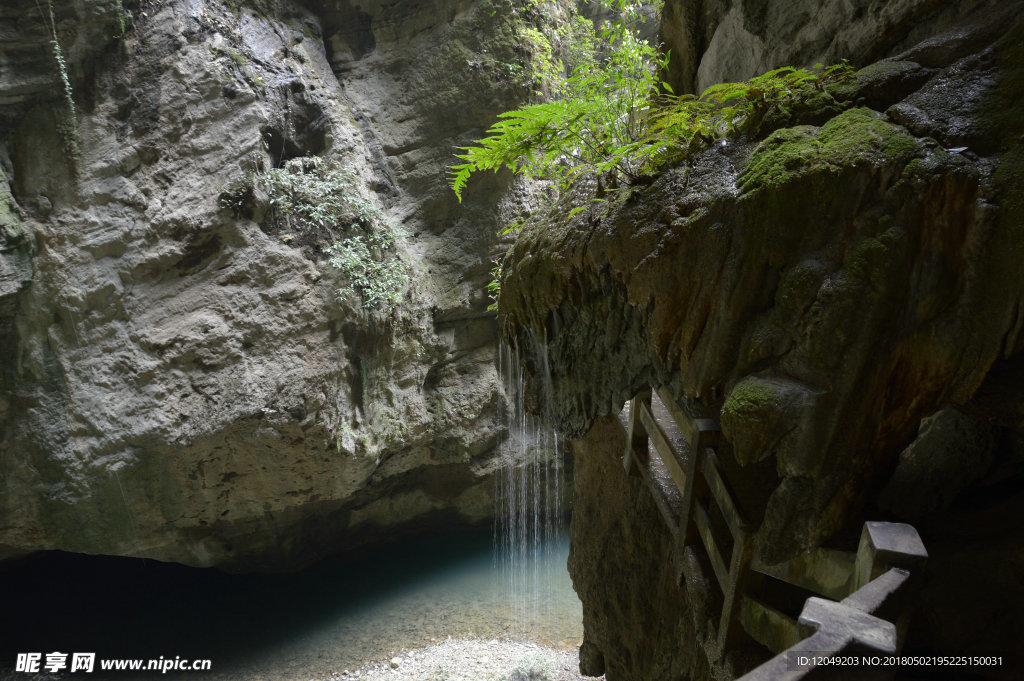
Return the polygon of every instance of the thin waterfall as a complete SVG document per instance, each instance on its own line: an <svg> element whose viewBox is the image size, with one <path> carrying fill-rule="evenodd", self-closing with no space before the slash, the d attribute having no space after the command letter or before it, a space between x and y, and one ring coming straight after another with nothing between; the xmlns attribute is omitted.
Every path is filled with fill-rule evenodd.
<svg viewBox="0 0 1024 681"><path fill-rule="evenodd" d="M504 396L499 402L499 420L505 428L507 436L500 449L501 468L495 474L495 514L494 531L495 561L500 564L502 580L507 597L506 618L508 636L515 638L530 638L541 621L546 620L549 600L544 593L553 580L551 556L564 529L563 452L560 439L549 425L551 419L542 419L527 413L525 406L524 373L517 353L503 342L499 347L498 361ZM549 406L552 394L546 343L537 342L537 350L541 357L541 387L545 392L540 403Z"/></svg>

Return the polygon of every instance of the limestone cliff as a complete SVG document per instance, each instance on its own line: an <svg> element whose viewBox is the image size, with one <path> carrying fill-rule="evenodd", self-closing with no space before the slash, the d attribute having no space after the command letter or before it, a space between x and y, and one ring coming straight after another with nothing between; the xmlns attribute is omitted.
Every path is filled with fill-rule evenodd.
<svg viewBox="0 0 1024 681"><path fill-rule="evenodd" d="M1014 105L1024 96L1021 5L1014 3L864 69L813 107L792 112L753 136L725 141L647 185L629 188L607 203L590 203L598 187L586 185L524 231L505 260L500 304L503 329L517 344L546 408L562 431L576 438L576 511L570 568L584 603L586 636L581 659L594 674L606 668L608 680L729 677L753 658L718 659L692 644L706 635L709 586L698 578L676 586L668 566L668 536L641 483L625 481L612 443L625 435L612 415L644 384L667 385L677 400L708 410L722 422L724 464L757 531L757 559L775 565L817 546L850 547L865 519L891 518L915 521L931 553L932 576L920 600L921 626L911 629L910 648L942 652L1014 651L1024 598L1019 579L1023 528L1021 384L1024 235L1021 199L1021 121ZM999 678L1013 678L1019 669L1002 669Z"/></svg>
<svg viewBox="0 0 1024 681"><path fill-rule="evenodd" d="M679 92L699 92L716 83L741 80L782 65L811 65L818 62L832 63L846 58L859 67L906 50L942 30L952 29L964 35L964 27L978 11L1005 5L999 0L962 0L955 2L940 0L791 0L787 2L766 2L755 0L665 0L662 36L671 53L669 79Z"/></svg>
<svg viewBox="0 0 1024 681"><path fill-rule="evenodd" d="M54 25L44 3L22 0L0 9L0 114L5 126L0 142L0 344L0 557L42 549L139 556L234 569L289 569L326 552L429 522L476 523L490 516L495 444L504 436L496 414L500 397L493 361L496 333L485 290L497 225L517 200L504 176L476 184L460 209L445 184L453 146L474 137L528 92L506 72L527 58L516 37L517 8L506 2L442 1L425 3L178 0L53 0ZM393 314L364 308L358 298L338 299L339 281L313 243L304 248L266 225L267 202L239 218L220 204L221 194L257 166L270 167L304 156L321 156L358 173L357 198L379 207L404 233L396 248L412 279ZM66 59L78 115L79 160L67 152L66 102L50 45L54 28Z"/></svg>

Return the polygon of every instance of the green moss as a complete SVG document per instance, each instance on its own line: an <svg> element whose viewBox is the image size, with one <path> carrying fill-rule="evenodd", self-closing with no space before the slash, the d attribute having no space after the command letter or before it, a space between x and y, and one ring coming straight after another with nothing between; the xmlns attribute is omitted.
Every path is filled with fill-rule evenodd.
<svg viewBox="0 0 1024 681"><path fill-rule="evenodd" d="M246 78L253 84L260 88L265 88L265 82L261 75L257 72L253 72L248 69L243 69L243 72Z"/></svg>
<svg viewBox="0 0 1024 681"><path fill-rule="evenodd" d="M825 269L822 264L816 261L803 261L793 266L784 273L780 281L776 294L776 307L791 313L798 311L811 302L825 275Z"/></svg>
<svg viewBox="0 0 1024 681"><path fill-rule="evenodd" d="M221 56L226 57L232 61L237 67L244 67L248 62L247 58L231 47L225 48L210 46L209 49L214 56Z"/></svg>
<svg viewBox="0 0 1024 681"><path fill-rule="evenodd" d="M224 53L229 57L239 66L244 66L248 60L242 55L235 50L231 48L225 48Z"/></svg>
<svg viewBox="0 0 1024 681"><path fill-rule="evenodd" d="M249 67L249 59L243 54L230 47L224 48L210 46L210 53L216 57L223 57L230 61L233 66L226 69L229 76L236 82L241 85L248 83L260 89L265 88L265 82L261 74L257 71Z"/></svg>
<svg viewBox="0 0 1024 681"><path fill-rule="evenodd" d="M918 63L905 61L885 60L876 62L857 71L850 78L829 83L826 87L828 91L836 100L844 102L854 102L860 100L863 93L887 88L894 84L913 78L924 70Z"/></svg>
<svg viewBox="0 0 1024 681"><path fill-rule="evenodd" d="M817 160L819 143L814 134L814 128L810 126L800 126L776 131L757 147L740 179L740 184L744 189L776 186L784 184Z"/></svg>
<svg viewBox="0 0 1024 681"><path fill-rule="evenodd" d="M28 248L30 233L22 221L15 201L9 189L7 177L0 169L0 251L9 251L21 248Z"/></svg>
<svg viewBox="0 0 1024 681"><path fill-rule="evenodd" d="M869 283L875 289L882 289L885 284L886 273L890 270L893 259L902 255L905 237L901 231L893 228L875 238L871 237L864 239L856 244L847 254L844 266L847 271L855 280Z"/></svg>
<svg viewBox="0 0 1024 681"><path fill-rule="evenodd" d="M877 164L890 162L906 163L922 152L921 144L902 128L888 122L878 114L866 108L855 108L836 116L819 129L807 125L776 131L761 143L753 153L740 179L740 185L745 192L782 186L812 171L837 170L866 163Z"/></svg>
<svg viewBox="0 0 1024 681"><path fill-rule="evenodd" d="M744 126L751 135L756 138L762 137L777 129L802 125L819 125L842 112L848 106L833 97L831 93L825 90L809 90L796 98L781 100L766 114L758 120L752 120L751 124Z"/></svg>
<svg viewBox="0 0 1024 681"><path fill-rule="evenodd" d="M858 108L850 110L826 123L821 129L819 137L823 145L822 151L837 164L852 164L866 158L876 161L893 161L906 162L921 153L922 149L918 140L901 127L887 122L883 117L867 108Z"/></svg>
<svg viewBox="0 0 1024 681"><path fill-rule="evenodd" d="M739 382L730 393L722 408L722 416L723 420L750 422L760 422L766 420L769 415L778 411L780 398L772 388L771 384L760 380L751 378Z"/></svg>

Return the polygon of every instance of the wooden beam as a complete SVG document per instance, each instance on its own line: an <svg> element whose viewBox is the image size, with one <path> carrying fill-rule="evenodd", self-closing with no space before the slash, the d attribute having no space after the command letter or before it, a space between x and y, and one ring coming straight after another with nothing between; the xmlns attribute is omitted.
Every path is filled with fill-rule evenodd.
<svg viewBox="0 0 1024 681"><path fill-rule="evenodd" d="M643 424L655 448L681 493L685 494L686 486L686 476L683 466L682 459L671 444L663 430L654 417L647 405L640 405L640 416Z"/></svg>
<svg viewBox="0 0 1024 681"><path fill-rule="evenodd" d="M734 539L746 533L747 526L737 505L731 490L722 475L716 453L713 449L708 448L703 459L701 468L712 494L718 505Z"/></svg>
<svg viewBox="0 0 1024 681"><path fill-rule="evenodd" d="M734 543L729 567L728 584L723 590L723 604L718 635L719 648L723 653L735 646L740 632L740 623L737 614L741 603L753 550L753 537L744 532L734 536Z"/></svg>
<svg viewBox="0 0 1024 681"><path fill-rule="evenodd" d="M663 386L656 391L659 397L680 428L690 447L694 451L710 446L714 446L720 433L720 427L714 419L692 416L676 402L667 388Z"/></svg>
<svg viewBox="0 0 1024 681"><path fill-rule="evenodd" d="M698 465L701 458L701 450L691 448L690 454L686 463L685 476L685 486L682 490L683 496L683 506L680 521L680 527L682 534L682 541L687 544L696 541L690 530L692 512L694 501L696 479L698 471Z"/></svg>
<svg viewBox="0 0 1024 681"><path fill-rule="evenodd" d="M658 508L662 515L674 539L678 542L681 537L681 531L671 507L658 487L649 470L648 465L638 462L637 468L648 489L652 495Z"/></svg>
<svg viewBox="0 0 1024 681"><path fill-rule="evenodd" d="M711 530L711 522L707 511L702 503L698 501L693 501L693 520L699 534L703 541L708 555L721 589L725 594L729 584L729 574Z"/></svg>

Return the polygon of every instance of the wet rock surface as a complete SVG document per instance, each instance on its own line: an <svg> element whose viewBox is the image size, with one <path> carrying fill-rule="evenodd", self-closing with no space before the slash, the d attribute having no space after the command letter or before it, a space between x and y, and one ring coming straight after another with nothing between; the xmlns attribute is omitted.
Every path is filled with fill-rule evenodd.
<svg viewBox="0 0 1024 681"><path fill-rule="evenodd" d="M1023 347L1019 321L1024 295L1021 279L1020 127L1008 114L1021 86L1020 6L1014 19L970 35L1003 36L982 45L957 31L856 74L849 89L833 93L850 108L820 124L783 126L761 138L731 140L662 175L652 185L624 191L605 209L591 208L569 218L571 208L591 200L586 188L525 230L504 263L501 306L503 328L523 353L538 396L551 386L550 410L562 432L583 438L576 460L602 456L593 432L644 384L667 385L679 402L695 405L719 417L723 430L722 461L757 532L757 558L768 564L784 562L816 546L851 548L865 519L915 519L938 575L926 585L929 622L956 621L956 634L941 636L927 623L907 643L912 649L980 651L987 621L1017 622L1021 588L994 556L1016 555L1024 544L1019 487L1019 391L1009 387ZM603 540L622 522L611 512L599 527L576 535L570 567L584 603L588 660L602 660L611 679L677 678L654 672L641 660L658 655L648 632L677 626L700 606L690 600L656 599L663 616L614 613L608 601L623 604L665 576L645 581L629 568L604 570L579 556L613 553ZM952 456L939 427L921 421L957 404L976 425L954 432L980 449ZM967 532L981 516L1000 519L972 551L954 548L950 538ZM659 555L661 539L635 534L616 545L622 553ZM1010 652L1014 644L1000 633L988 636L989 645ZM976 595L952 601L942 596L949 588ZM618 476L606 459L601 474ZM912 463L936 456L936 467ZM590 493L618 498L610 488ZM698 584L686 594L708 592Z"/></svg>
<svg viewBox="0 0 1024 681"><path fill-rule="evenodd" d="M782 3L767 3L750 0L707 0L697 3L680 0L666 0L661 37L671 50L670 77L677 92L700 92L717 82L742 80L783 65L810 66L818 62L834 63L846 58L859 68L917 46L914 61L926 67L947 58L953 41L960 48L979 49L992 39L993 15L1003 16L1009 4L995 0L968 0L951 4L940 0L901 0L880 3L874 0L829 0L825 2L798 0ZM948 30L948 37L941 41L931 41L934 35Z"/></svg>
<svg viewBox="0 0 1024 681"><path fill-rule="evenodd" d="M516 55L510 15L471 3L394 7L326 3L315 13L294 2L224 3L213 0L147 0L127 6L135 22L116 40L115 3L54 1L57 23L78 105L81 159L73 164L60 131L63 95L42 19L31 2L3 8L1 47L0 112L10 124L2 139L0 274L0 471L0 556L49 549L148 557L239 570L290 569L347 546L428 525L479 523L491 516L499 389L493 361L496 330L485 290L494 236L507 204L508 177L478 183L461 210L444 181L453 146L472 137L524 94L520 86L469 66L473 55L492 55L490 66ZM396 248L412 279L394 315L365 309L359 299L337 299L340 281L315 250L266 227L264 212L237 217L219 203L222 193L257 166L270 167L310 154L334 161L360 176L355 191L405 231Z"/></svg>
<svg viewBox="0 0 1024 681"><path fill-rule="evenodd" d="M583 604L584 640L580 650L580 670L587 675L605 674L609 679L636 678L662 679L707 678L709 669L700 650L700 638L707 633L708 604L691 598L692 591L677 586L672 558L673 540L651 496L638 476L628 477L620 460L626 445L626 431L616 417L602 417L576 446L574 515L569 569L577 592ZM625 634L623 622L635 635Z"/></svg>

